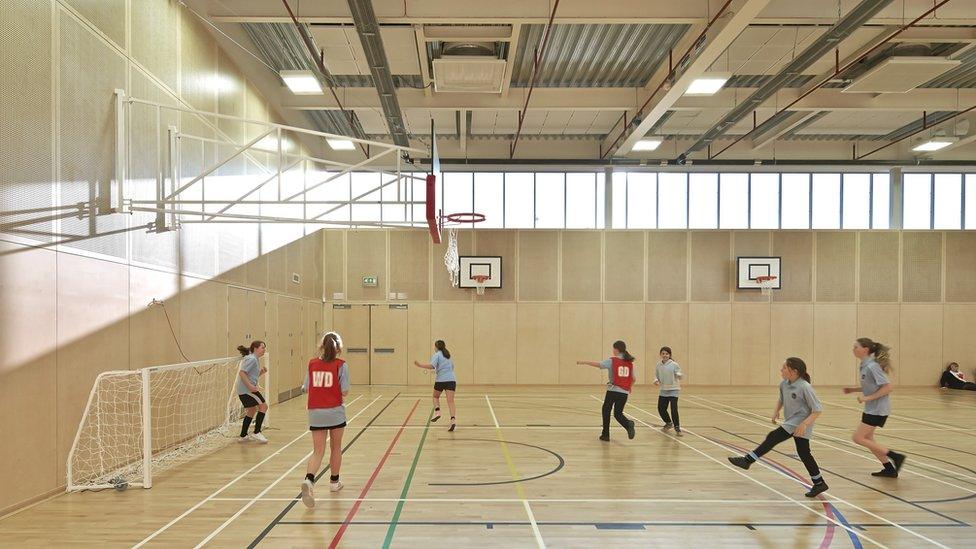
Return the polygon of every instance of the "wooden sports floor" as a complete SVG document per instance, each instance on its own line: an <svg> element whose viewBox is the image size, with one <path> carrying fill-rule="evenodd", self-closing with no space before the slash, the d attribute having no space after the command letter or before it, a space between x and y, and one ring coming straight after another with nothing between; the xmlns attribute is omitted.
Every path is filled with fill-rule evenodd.
<svg viewBox="0 0 976 549"><path fill-rule="evenodd" d="M976 393L897 388L893 416L877 438L910 456L898 480L870 477L880 466L868 452L849 441L861 413L855 399L836 388L817 388L825 407L812 447L831 489L817 500L805 499L806 472L788 441L747 472L729 466L726 457L754 447L769 429L776 388L686 387L679 402L684 438L662 433L656 411L657 391L640 386L625 409L640 425L633 441L616 425L609 443L598 441L603 387L470 387L458 392L458 431L448 434L446 417L431 425L429 390L412 387L354 387L347 401L350 420L344 438L343 491L330 495L326 482L319 482L317 508L308 511L297 498L310 446L302 397L272 408L268 445L235 444L154 478L154 489L63 494L0 520L0 545L21 547L78 544L107 546L214 547L534 547L676 547L703 542L713 546L762 547L976 547Z"/></svg>

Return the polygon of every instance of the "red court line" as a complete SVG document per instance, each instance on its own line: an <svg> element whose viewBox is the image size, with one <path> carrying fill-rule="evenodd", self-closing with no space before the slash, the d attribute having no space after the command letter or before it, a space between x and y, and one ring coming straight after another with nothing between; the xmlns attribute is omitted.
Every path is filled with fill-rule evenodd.
<svg viewBox="0 0 976 549"><path fill-rule="evenodd" d="M341 538L360 507L362 502L389 456L397 443L405 428L420 402L418 398L395 435L387 449L360 493L359 498L355 503L348 513L339 529L338 529L329 546L329 549L334 549L338 544Z"/></svg>

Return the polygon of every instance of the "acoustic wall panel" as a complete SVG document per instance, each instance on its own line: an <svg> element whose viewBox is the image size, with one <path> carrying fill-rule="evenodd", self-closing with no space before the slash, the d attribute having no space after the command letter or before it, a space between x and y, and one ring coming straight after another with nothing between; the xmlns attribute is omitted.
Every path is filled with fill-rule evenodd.
<svg viewBox="0 0 976 549"><path fill-rule="evenodd" d="M899 232L872 232L865 231L858 234L860 240L859 257L859 302L895 302L899 300L898 294L899 274Z"/></svg>
<svg viewBox="0 0 976 549"><path fill-rule="evenodd" d="M687 243L688 233L684 231L648 231L647 236L647 256L648 260L647 277L647 301L687 301L687 276L688 262Z"/></svg>
<svg viewBox="0 0 976 549"><path fill-rule="evenodd" d="M816 237L816 301L821 302L853 302L855 298L856 235L852 232L817 232Z"/></svg>
<svg viewBox="0 0 976 549"><path fill-rule="evenodd" d="M605 301L644 301L644 296L645 263L644 258L645 247L644 242L646 233L642 231L607 231L605 235L605 257L603 266L605 285Z"/></svg>
<svg viewBox="0 0 976 549"><path fill-rule="evenodd" d="M806 231L779 231L773 233L773 256L778 256L782 258L782 288L774 293L773 302L808 302L812 300L813 246L813 233Z"/></svg>
<svg viewBox="0 0 976 549"><path fill-rule="evenodd" d="M942 262L942 232L907 232L902 232L903 246L903 277L902 300L906 302L938 302L942 300L941 292L942 288L941 272Z"/></svg>
<svg viewBox="0 0 976 549"><path fill-rule="evenodd" d="M601 281L602 261L601 254L602 236L600 231L564 231L562 235L562 301L601 301Z"/></svg>

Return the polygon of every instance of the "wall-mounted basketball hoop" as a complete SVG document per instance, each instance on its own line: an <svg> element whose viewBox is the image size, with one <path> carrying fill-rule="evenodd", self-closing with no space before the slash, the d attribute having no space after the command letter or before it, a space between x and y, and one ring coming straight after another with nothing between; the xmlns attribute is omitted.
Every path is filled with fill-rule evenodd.
<svg viewBox="0 0 976 549"><path fill-rule="evenodd" d="M754 279L764 296L772 296L772 291L778 287L777 281L778 277L773 275L767 275L765 276L759 276Z"/></svg>
<svg viewBox="0 0 976 549"><path fill-rule="evenodd" d="M490 281L491 277L487 275L474 275L470 277L474 282L477 294L478 295L484 295L486 284Z"/></svg>
<svg viewBox="0 0 976 549"><path fill-rule="evenodd" d="M444 258L446 268L448 270L452 286L458 286L458 276L460 268L457 239L457 227L463 224L473 224L485 221L486 217L482 214L474 212L461 212L441 215L439 222L441 228L447 227L449 235L448 243ZM483 295L484 287L480 287L478 293Z"/></svg>

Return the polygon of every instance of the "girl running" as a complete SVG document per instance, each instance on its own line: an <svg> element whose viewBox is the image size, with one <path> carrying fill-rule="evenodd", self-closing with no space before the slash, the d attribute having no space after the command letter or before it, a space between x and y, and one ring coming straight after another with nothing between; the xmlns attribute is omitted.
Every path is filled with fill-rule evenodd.
<svg viewBox="0 0 976 549"><path fill-rule="evenodd" d="M244 358L242 360L236 383L236 387L239 398L245 410L240 436L238 442L254 441L264 444L269 441L261 432L263 423L268 407L265 397L261 393L261 388L257 385L259 377L267 372L266 368L260 366L259 360L266 352L265 342L256 340L251 343L249 347L241 346L237 348ZM248 436L248 430L256 415L255 427L253 435Z"/></svg>
<svg viewBox="0 0 976 549"><path fill-rule="evenodd" d="M626 418L623 412L634 381L634 370L633 363L635 359L626 349L625 342L617 340L613 345L613 355L601 362L578 361L577 365L586 365L608 370L609 376L608 387L602 409L602 433L599 438L603 441L610 441L609 431L610 417L612 408L614 418L626 429L629 439L633 439L636 433L635 422Z"/></svg>
<svg viewBox="0 0 976 549"><path fill-rule="evenodd" d="M346 423L346 416L343 399L349 390L350 381L348 367L344 361L338 358L342 350L341 338L335 332L329 332L323 336L319 346L321 355L309 361L303 389L308 394L307 403L309 426L313 440L313 453L307 464L307 473L301 487L302 502L309 508L315 507L314 490L314 483L323 458L327 436L330 443L330 492L338 492L343 486L339 479L342 456L342 437Z"/></svg>
<svg viewBox="0 0 976 549"><path fill-rule="evenodd" d="M875 429L884 426L891 411L890 393L894 390L886 374L890 371L889 347L868 338L858 338L851 351L860 361L859 371L861 387L843 388L844 393L860 392L864 394L857 397L858 402L864 405L861 421L852 438L854 442L867 448L876 456L883 465L883 470L871 474L877 477L897 478L906 456L890 450L877 442L874 438Z"/></svg>
<svg viewBox="0 0 976 549"><path fill-rule="evenodd" d="M811 498L827 490L828 486L822 476L819 467L810 450L810 440L812 436L814 423L822 411L822 407L810 383L810 378L804 361L795 357L788 357L781 368L782 381L779 390L780 395L772 417L772 422L776 425L781 409L784 413L784 420L780 427L770 432L761 445L745 456L728 458L732 464L743 469L747 469L762 456L770 451L776 445L792 437L798 454L811 477L812 486L805 496Z"/></svg>
<svg viewBox="0 0 976 549"><path fill-rule="evenodd" d="M446 391L446 398L450 413L451 426L447 431L452 432L456 429L456 411L455 402L456 380L453 361L451 359L451 354L443 340L436 340L435 345L435 352L429 364L422 364L416 361L414 362L415 366L426 369L435 370L436 374L433 392L434 415L430 422L435 422L441 417L440 408L440 396L442 391Z"/></svg>
<svg viewBox="0 0 976 549"><path fill-rule="evenodd" d="M660 349L661 361L657 364L654 385L660 386L660 390L658 402L658 411L664 423L663 431L667 432L673 427L677 436L683 436L680 427L678 411L678 396L680 389L679 381L683 376L679 365L671 359L672 348L665 346ZM668 410L669 404L671 412L669 417Z"/></svg>

